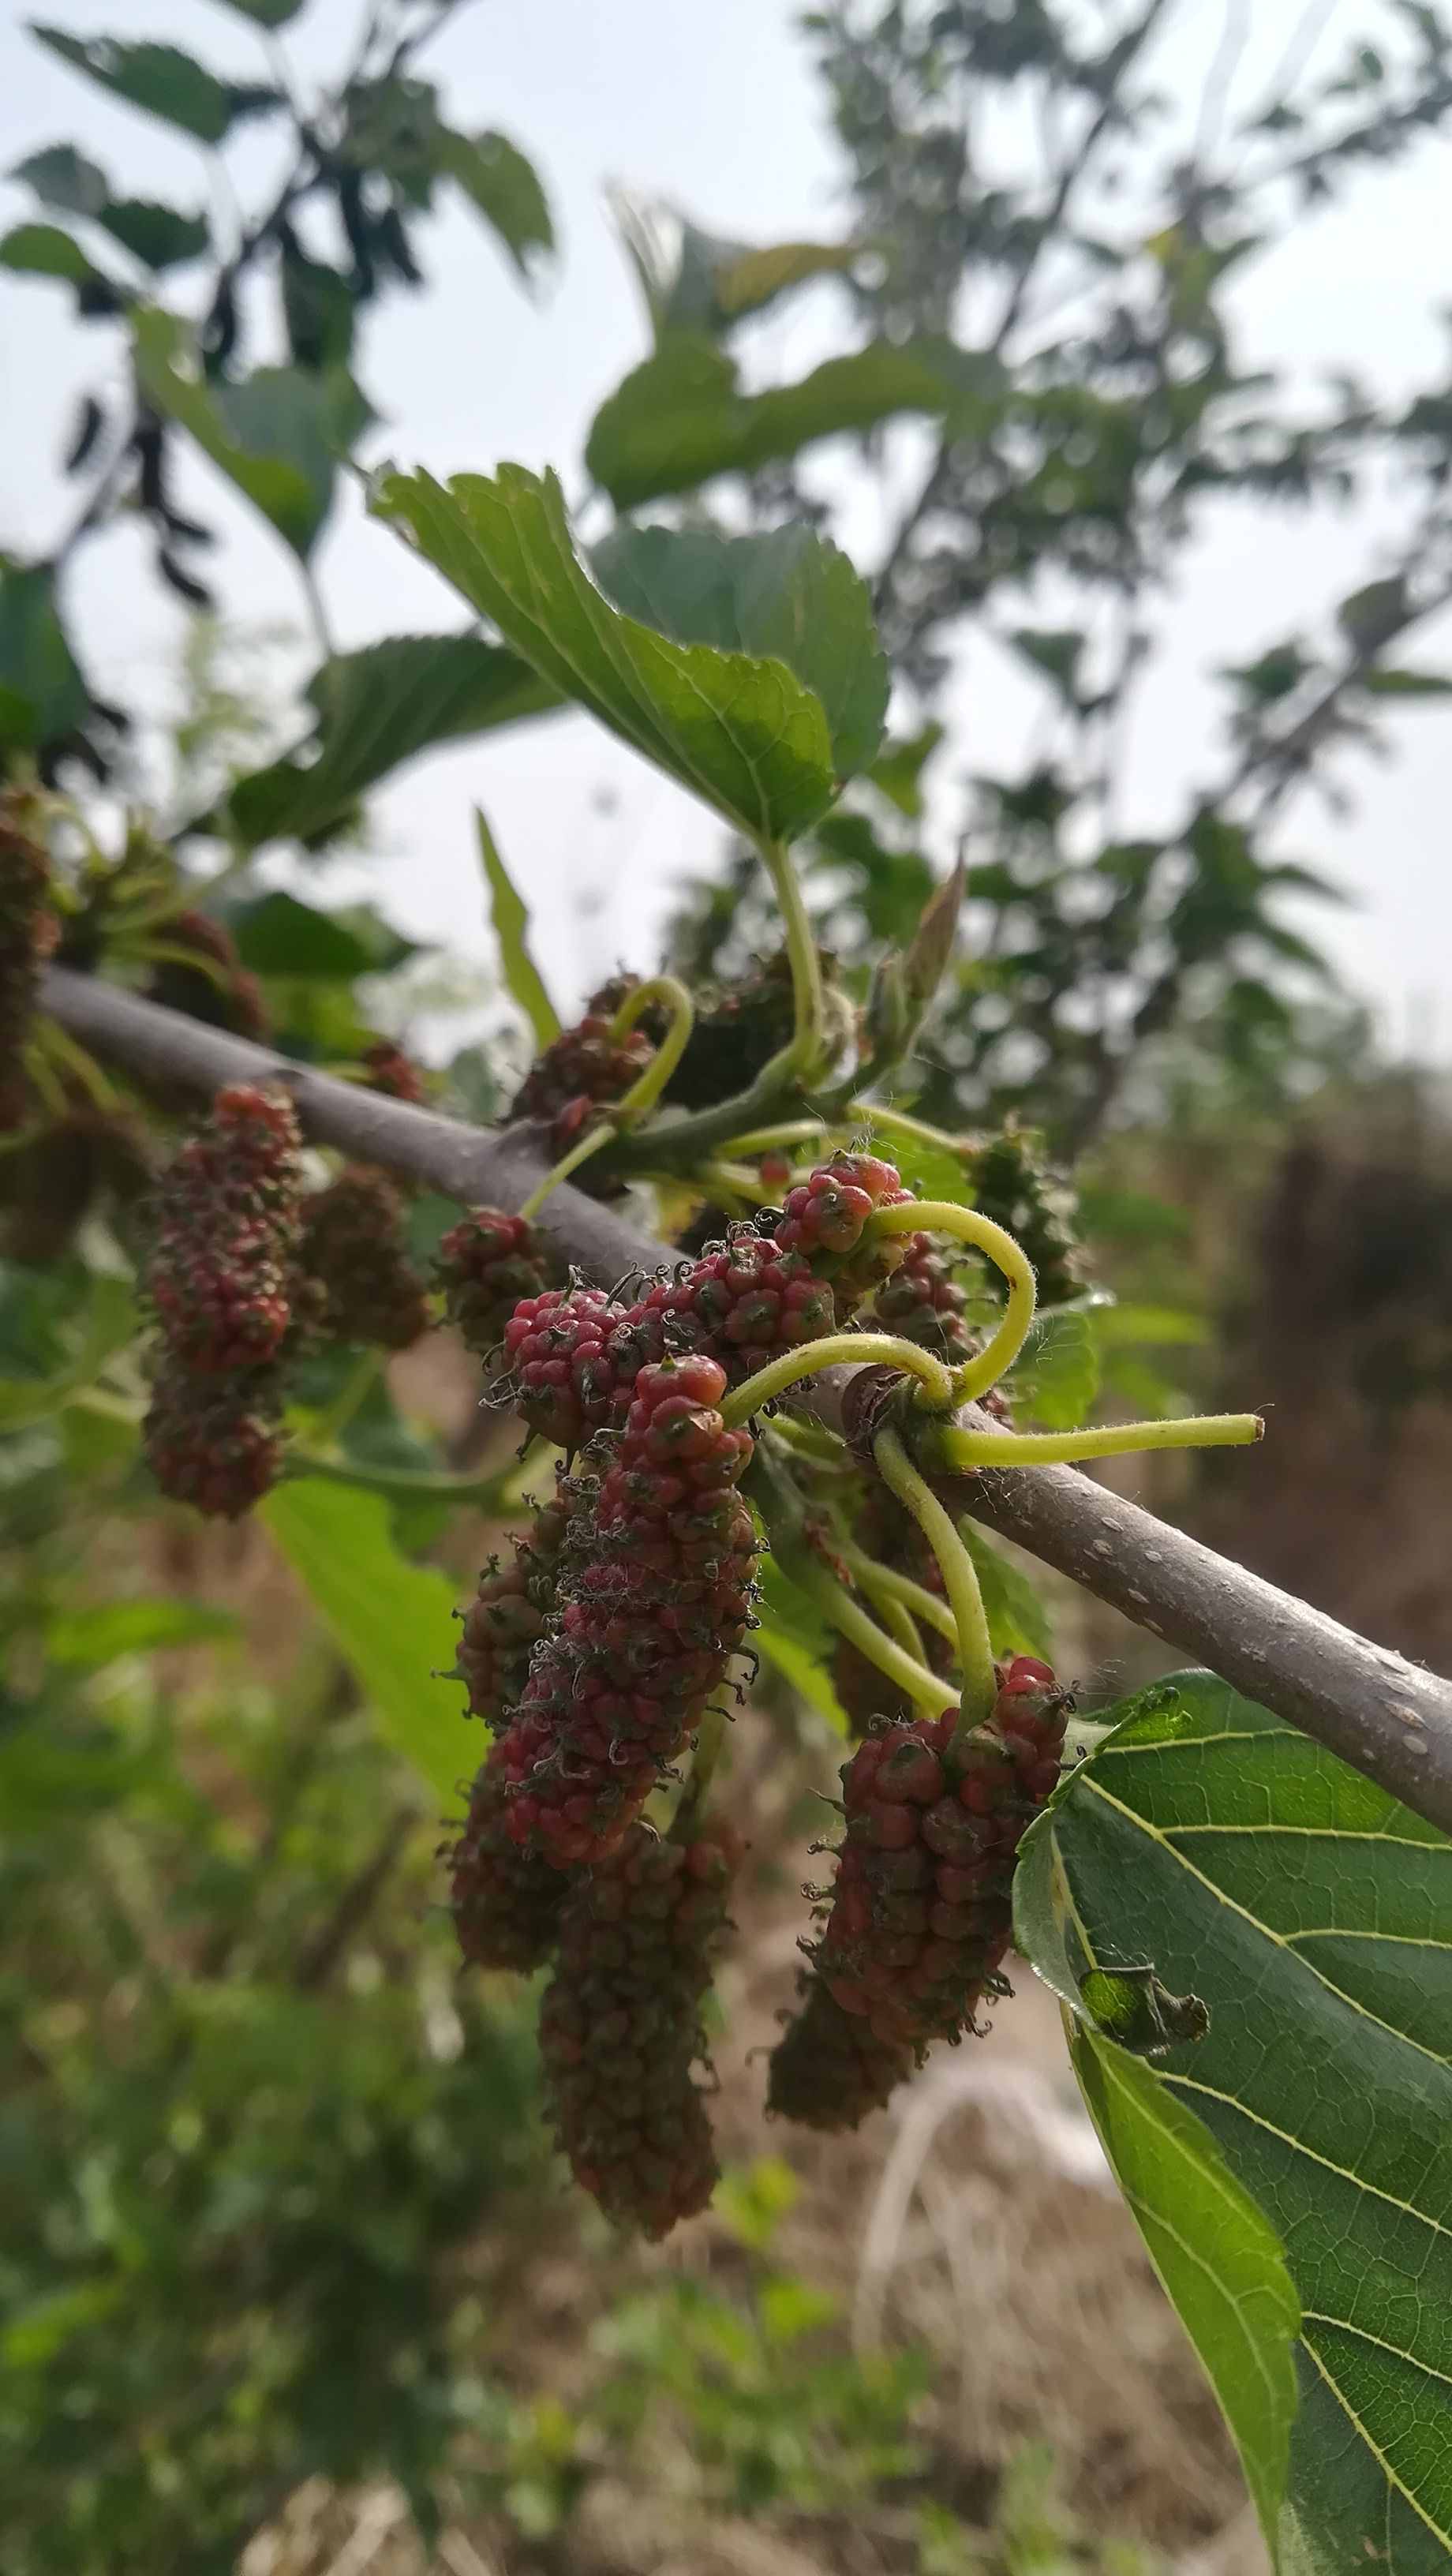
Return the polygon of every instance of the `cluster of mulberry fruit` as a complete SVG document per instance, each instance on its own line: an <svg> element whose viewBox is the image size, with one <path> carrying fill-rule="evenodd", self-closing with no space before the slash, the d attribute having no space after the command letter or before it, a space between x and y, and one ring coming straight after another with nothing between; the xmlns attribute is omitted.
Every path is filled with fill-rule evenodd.
<svg viewBox="0 0 1452 2576"><path fill-rule="evenodd" d="M779 2108L801 2093L803 2054L818 2061L821 2082L816 2124L827 2125L826 2064L838 2059L842 2125L857 2119L872 2090L863 2072L876 2050L920 2060L929 2045L973 2030L981 2002L1005 1990L999 1971L1011 1931L1010 1890L1018 1843L1058 1780L1069 1701L1045 1663L1020 1655L1001 1668L993 1710L962 1747L954 1743L957 1711L887 1726L866 1738L842 1770L845 1833L814 1959L806 2012L779 2045L772 2089ZM866 2025L859 2052L848 2051L836 2021L817 2000L818 1988L845 2015Z"/></svg>
<svg viewBox="0 0 1452 2576"><path fill-rule="evenodd" d="M757 1544L751 1514L736 1487L753 1448L749 1433L726 1430L717 1407L726 1387L725 1371L707 1358L688 1358L641 1370L613 1458L593 1492L585 1487L578 1530L572 1525L550 1633L533 1658L522 1697L495 1749L511 1784L505 1824L517 1842L566 1868L596 1861L615 1850L720 1687L750 1621Z"/></svg>
<svg viewBox="0 0 1452 2576"><path fill-rule="evenodd" d="M726 1929L730 1881L739 1856L734 1840L723 1830L700 1832L693 1841L659 1840L637 1824L617 1851L573 1883L559 1923L557 1963L541 2007L539 2034L550 2112L576 2178L613 2220L655 2239L708 2204L718 2175L710 2122L691 2068L706 2055L700 2009Z"/></svg>
<svg viewBox="0 0 1452 2576"><path fill-rule="evenodd" d="M225 925L194 909L187 909L167 920L158 934L168 950L181 952L158 960L147 989L149 998L202 1024L259 1042L267 1038L271 1019L257 978L242 965L235 941Z"/></svg>
<svg viewBox="0 0 1452 2576"><path fill-rule="evenodd" d="M971 1173L976 1208L1017 1238L1035 1271L1039 1302L1044 1307L1065 1303L1083 1288L1082 1252L1076 1228L1076 1198L1071 1188L1045 1161L1040 1138L1012 1123L975 1153Z"/></svg>
<svg viewBox="0 0 1452 2576"><path fill-rule="evenodd" d="M527 1531L513 1539L509 1557L492 1559L480 1576L475 1597L464 1614L456 1654L455 1675L466 1684L468 1711L498 1729L523 1696L534 1650L544 1636L555 1598L559 1565L570 1519L569 1489L562 1478L550 1503L536 1511Z"/></svg>
<svg viewBox="0 0 1452 2576"><path fill-rule="evenodd" d="M387 1350L407 1349L428 1329L431 1320L425 1283L414 1266L406 1242L403 1193L389 1177L370 1168L351 1166L305 1203L298 1266L316 1289L316 1325L332 1340L370 1343Z"/></svg>
<svg viewBox="0 0 1452 2576"><path fill-rule="evenodd" d="M27 829L19 798L0 799L0 1135L12 1134L26 1123L32 1105L23 1061L42 971L57 942L60 924L50 907L50 874L45 850Z"/></svg>
<svg viewBox="0 0 1452 2576"><path fill-rule="evenodd" d="M527 1219L487 1207L473 1208L441 1237L435 1260L434 1281L444 1297L448 1317L472 1352L487 1361L499 1350L510 1318L521 1302L543 1292L549 1269L548 1257L536 1230Z"/></svg>
<svg viewBox="0 0 1452 2576"><path fill-rule="evenodd" d="M590 998L581 1021L555 1038L534 1062L509 1107L508 1119L548 1121L553 1152L562 1154L598 1113L625 1096L653 1059L661 1020L649 1013L620 1039L611 1036L613 1022L639 980L631 975L614 978Z"/></svg>
<svg viewBox="0 0 1452 2576"><path fill-rule="evenodd" d="M236 1084L219 1093L204 1127L180 1148L160 1185L146 1282L161 1342L144 1436L147 1457L164 1492L209 1514L235 1518L267 1491L280 1465L280 1377L278 1364L293 1321L301 1194L300 1139L292 1103L282 1094Z"/></svg>

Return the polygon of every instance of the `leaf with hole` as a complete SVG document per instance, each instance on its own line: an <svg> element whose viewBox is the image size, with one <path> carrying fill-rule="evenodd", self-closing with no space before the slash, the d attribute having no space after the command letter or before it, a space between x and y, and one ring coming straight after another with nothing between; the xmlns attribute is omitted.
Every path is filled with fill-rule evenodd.
<svg viewBox="0 0 1452 2576"><path fill-rule="evenodd" d="M823 812L836 791L831 743L823 705L779 660L678 644L617 611L590 579L576 556L557 478L505 464L494 477L463 474L445 486L426 473L384 476L373 502L551 684L735 825L758 837L789 838Z"/></svg>
<svg viewBox="0 0 1452 2576"><path fill-rule="evenodd" d="M224 808L228 824L249 847L283 836L311 842L350 816L361 794L430 748L556 709L560 696L518 654L470 634L396 636L321 664L306 693L317 714L315 730L305 745L232 786Z"/></svg>
<svg viewBox="0 0 1452 2576"><path fill-rule="evenodd" d="M1022 1847L1015 1934L1040 1972L1082 2014L1085 1975L1151 1969L1170 1996L1198 1996L1210 2017L1203 2037L1173 2041L1153 2061L1132 2061L1086 2024L1075 2040L1079 2073L1111 2158L1123 2172L1135 2137L1165 2135L1164 2163L1130 2195L1157 2264L1214 2377L1285 2576L1329 2576L1372 2563L1408 2576L1439 2576L1452 2559L1452 2450L1446 2440L1452 2325L1452 1842L1367 1780L1209 1674L1183 1673L1109 1714L1117 1729L1067 1780ZM1224 2228L1205 2191L1175 2180L1171 2150L1195 2126L1280 2242L1300 2312L1295 2364L1298 2392L1282 2498L1262 2433L1280 2435L1279 2375L1245 2339L1253 2302L1242 2293L1213 2352L1193 2310L1226 2278Z"/></svg>

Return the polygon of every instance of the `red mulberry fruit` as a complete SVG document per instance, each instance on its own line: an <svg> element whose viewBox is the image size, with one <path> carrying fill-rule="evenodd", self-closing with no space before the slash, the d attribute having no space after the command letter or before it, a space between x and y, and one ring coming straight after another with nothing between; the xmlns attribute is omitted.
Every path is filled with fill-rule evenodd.
<svg viewBox="0 0 1452 2576"><path fill-rule="evenodd" d="M234 1519L249 1511L275 1483L281 1463L280 1394L276 1371L265 1368L202 1381L164 1355L155 1378L142 1438L146 1457L161 1492L207 1516Z"/></svg>
<svg viewBox="0 0 1452 2576"><path fill-rule="evenodd" d="M320 1291L318 1326L330 1339L374 1344L389 1351L407 1349L429 1329L430 1317L425 1287L409 1256L404 1233L404 1200L398 1188L381 1172L351 1166L304 1204L298 1266Z"/></svg>
<svg viewBox="0 0 1452 2576"><path fill-rule="evenodd" d="M504 1351L512 1374L516 1405L526 1424L540 1436L572 1452L605 1423L633 1380L633 1369L622 1379L607 1350L612 1332L627 1312L599 1290L574 1286L524 1297L515 1308L504 1330Z"/></svg>
<svg viewBox="0 0 1452 2576"><path fill-rule="evenodd" d="M549 1266L543 1245L529 1220L483 1206L470 1211L441 1238L435 1264L435 1284L444 1295L448 1316L472 1352L486 1359L500 1346L510 1316L523 1300L538 1296L545 1286Z"/></svg>
<svg viewBox="0 0 1452 2576"><path fill-rule="evenodd" d="M203 1375L260 1365L277 1354L292 1320L291 1277L298 1242L300 1185L299 1134L291 1102L277 1093L237 1084L219 1092L205 1126L182 1146L160 1182L156 1228L148 1268L148 1287L170 1355L182 1367Z"/></svg>
<svg viewBox="0 0 1452 2576"><path fill-rule="evenodd" d="M556 2133L578 2182L616 2224L656 2239L709 2203L719 2171L702 2092L692 2078L692 2066L706 2055L700 2009L727 1926L726 1905L737 1850L724 1833L704 1835L690 1844L661 1841L637 1824L615 1856L601 1862L572 1887L561 1919L557 1967L540 2009L540 2046Z"/></svg>
<svg viewBox="0 0 1452 2576"><path fill-rule="evenodd" d="M522 1698L534 1649L545 1631L554 1596L557 1570L569 1520L568 1501L559 1495L536 1514L526 1533L514 1539L509 1560L495 1559L480 1577L476 1595L465 1613L456 1658L458 1676L466 1683L469 1712L498 1728Z"/></svg>
<svg viewBox="0 0 1452 2576"><path fill-rule="evenodd" d="M542 1964L552 1950L569 1882L544 1860L521 1848L507 1826L507 1779L496 1744L481 1767L472 1786L467 1820L448 1855L456 1932L464 1958L480 1968L525 1973Z"/></svg>
<svg viewBox="0 0 1452 2576"><path fill-rule="evenodd" d="M617 1041L609 1035L613 1021L638 980L630 976L615 979L590 998L583 1020L561 1034L537 1057L509 1109L509 1120L536 1119L550 1121L555 1150L564 1151L595 1110L606 1108L624 1096L648 1065L656 1051L650 1016Z"/></svg>
<svg viewBox="0 0 1452 2576"><path fill-rule="evenodd" d="M769 2056L767 2111L824 2133L856 2128L870 2113L884 2107L892 2092L912 2073L912 2053L903 2042L878 2036L865 2018L845 2011L824 1985L809 1977L805 1982L805 1999Z"/></svg>
<svg viewBox="0 0 1452 2576"><path fill-rule="evenodd" d="M367 1088L385 1096L413 1105L424 1105L428 1096L427 1080L421 1069L393 1042L381 1039L371 1043L363 1049L360 1061L365 1071Z"/></svg>
<svg viewBox="0 0 1452 2576"><path fill-rule="evenodd" d="M775 1240L780 1250L800 1253L818 1273L831 1279L840 1312L844 1317L902 1264L908 1238L901 1236L863 1237L874 1210L910 1200L894 1167L869 1155L839 1152L788 1194Z"/></svg>

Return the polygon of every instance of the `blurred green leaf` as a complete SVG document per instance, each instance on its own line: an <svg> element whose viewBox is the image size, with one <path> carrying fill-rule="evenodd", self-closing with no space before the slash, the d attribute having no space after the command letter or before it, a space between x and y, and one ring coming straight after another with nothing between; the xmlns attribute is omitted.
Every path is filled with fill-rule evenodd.
<svg viewBox="0 0 1452 2576"><path fill-rule="evenodd" d="M1001 1552L969 1518L960 1522L960 1531L976 1570L986 1612L994 1655L1000 1659L1026 1653L1051 1660L1052 1633L1049 1618L1033 1579Z"/></svg>
<svg viewBox="0 0 1452 2576"><path fill-rule="evenodd" d="M533 164L504 134L486 131L471 137L442 127L435 146L435 165L460 186L500 239L521 275L531 279L540 258L554 251L555 237L548 201Z"/></svg>
<svg viewBox="0 0 1452 2576"><path fill-rule="evenodd" d="M79 243L60 227L32 221L13 228L0 239L0 267L16 273L54 278L78 286L96 282L107 283Z"/></svg>
<svg viewBox="0 0 1452 2576"><path fill-rule="evenodd" d="M946 729L942 723L934 719L912 737L890 738L867 772L868 779L908 820L920 820L926 807L921 779L925 768L943 741Z"/></svg>
<svg viewBox="0 0 1452 2576"><path fill-rule="evenodd" d="M272 977L298 976L350 980L361 975L387 972L416 952L416 944L406 939L371 908L363 906L324 912L279 889L231 908L227 919L242 961L253 972Z"/></svg>
<svg viewBox="0 0 1452 2576"><path fill-rule="evenodd" d="M158 272L201 256L209 248L210 228L205 214L187 215L167 205L140 199L111 199L95 217L105 231L146 267Z"/></svg>
<svg viewBox="0 0 1452 2576"><path fill-rule="evenodd" d="M121 1657L196 1643L236 1638L241 1632L236 1614L181 1597L135 1597L71 1609L49 1618L45 1631L46 1652L53 1663L98 1668Z"/></svg>
<svg viewBox="0 0 1452 2576"><path fill-rule="evenodd" d="M1202 1346L1210 1336L1207 1318L1179 1309L1131 1303L1104 1303L1095 1308L1092 1319L1094 1335L1101 1349L1116 1350L1132 1345L1175 1346Z"/></svg>
<svg viewBox="0 0 1452 2576"><path fill-rule="evenodd" d="M615 606L680 643L712 645L720 651L775 656L816 695L826 713L838 780L863 770L878 748L887 709L890 676L877 639L867 588L839 548L800 524L759 535L727 538L711 533L619 526L591 553L591 569Z"/></svg>
<svg viewBox="0 0 1452 2576"><path fill-rule="evenodd" d="M851 1734L850 1722L831 1683L831 1664L836 1637L807 1596L791 1583L772 1557L763 1560L757 1630L753 1634L753 1647L844 1740Z"/></svg>
<svg viewBox="0 0 1452 2576"><path fill-rule="evenodd" d="M374 505L486 615L545 678L726 818L754 834L788 838L825 809L835 791L830 742L822 705L778 661L679 645L617 612L589 579L575 554L558 481L506 464L494 478L464 474L445 487L428 474L386 476Z"/></svg>
<svg viewBox="0 0 1452 2576"><path fill-rule="evenodd" d="M126 41L103 35L83 39L57 28L30 21L30 31L48 50L113 94L212 145L220 143L235 123L282 105L281 93L269 86L233 83L218 78L175 45Z"/></svg>
<svg viewBox="0 0 1452 2576"><path fill-rule="evenodd" d="M433 746L554 710L561 703L558 693L515 653L471 635L398 636L321 664L306 691L318 719L304 759L297 751L234 783L224 807L229 823L250 847L281 836L310 841L349 814L364 791Z"/></svg>
<svg viewBox="0 0 1452 2576"><path fill-rule="evenodd" d="M53 574L44 566L12 567L0 560L0 741L31 750L71 733L85 722L90 707L85 683L72 654L57 612Z"/></svg>
<svg viewBox="0 0 1452 2576"><path fill-rule="evenodd" d="M1021 1355L1005 1382L1005 1390L1018 1410L1049 1429L1073 1429L1084 1423L1093 1407L1101 1383L1094 1324L1086 1313L1066 1308L1036 1317Z"/></svg>
<svg viewBox="0 0 1452 2576"><path fill-rule="evenodd" d="M298 369L268 368L234 383L203 382L187 328L176 316L156 309L139 312L132 318L138 377L151 402L187 430L212 461L270 521L289 546L305 560L318 538L332 502L337 461L348 452L372 415L349 375L338 367L318 376Z"/></svg>
<svg viewBox="0 0 1452 2576"><path fill-rule="evenodd" d="M1372 669L1364 675L1362 686L1370 695L1408 700L1446 697L1452 694L1452 676L1432 672L1381 667Z"/></svg>
<svg viewBox="0 0 1452 2576"><path fill-rule="evenodd" d="M529 950L527 938L529 914L509 875L484 814L475 808L475 821L481 861L489 891L492 922L506 988L527 1020L539 1051L544 1049L559 1035L561 1024Z"/></svg>
<svg viewBox="0 0 1452 2576"><path fill-rule="evenodd" d="M289 23L306 4L306 0L221 0L221 5L231 7L255 23L269 30L275 30Z"/></svg>
<svg viewBox="0 0 1452 2576"><path fill-rule="evenodd" d="M695 486L725 472L752 472L827 437L865 432L890 418L914 413L965 421L999 394L1003 378L996 362L940 339L875 346L826 362L799 383L748 396L739 390L735 365L710 339L686 334L671 337L610 396L595 416L585 448L587 467L621 511Z"/></svg>
<svg viewBox="0 0 1452 2576"><path fill-rule="evenodd" d="M399 1553L390 1536L387 1508L379 1498L338 1484L306 1479L281 1485L261 1505L259 1517L303 1584L375 1712L385 1739L419 1773L433 1795L451 1805L481 1757L479 1730L466 1727L457 1688L434 1675L451 1658L456 1596L454 1585L435 1569L413 1565Z"/></svg>
<svg viewBox="0 0 1452 2576"><path fill-rule="evenodd" d="M110 187L104 171L70 144L57 144L33 153L13 168L9 175L16 181L28 185L40 202L53 208L84 216L98 216L110 200Z"/></svg>

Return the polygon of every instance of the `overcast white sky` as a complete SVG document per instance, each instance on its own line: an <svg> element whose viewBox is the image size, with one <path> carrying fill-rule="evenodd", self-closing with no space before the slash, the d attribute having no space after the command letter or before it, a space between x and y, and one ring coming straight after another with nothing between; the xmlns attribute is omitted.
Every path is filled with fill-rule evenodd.
<svg viewBox="0 0 1452 2576"><path fill-rule="evenodd" d="M503 127L531 151L547 180L564 243L555 281L531 304L468 214L452 207L427 233L428 295L394 299L368 327L359 369L386 422L386 453L444 471L514 459L558 466L572 489L591 412L646 347L636 294L601 201L607 178L679 200L710 229L764 241L833 226L836 164L789 0L737 0L718 10L668 0L478 0L428 57L455 124ZM565 1004L618 957L643 965L676 881L708 861L717 837L711 818L580 719L558 719L431 759L377 801L378 857L344 881L370 887L404 925L469 956L485 946L471 842L470 805L484 803L516 877L529 883L542 959ZM1452 717L1436 706L1399 719L1393 765L1345 765L1357 810L1341 820L1306 802L1293 812L1284 847L1337 877L1358 907L1320 924L1351 978L1377 1001L1389 1039L1452 1061L1452 898L1446 856ZM1151 830L1219 767L1203 674L1300 624L1308 627L1359 579L1373 577L1396 513L1370 523L1329 512L1307 522L1221 509L1208 518L1184 585L1162 604L1163 647L1134 731L1130 828ZM1433 142L1396 174L1363 180L1344 211L1308 221L1238 289L1249 358L1315 369L1348 362L1380 386L1408 387L1439 360L1452 151ZM0 544L43 552L75 501L54 470L77 392L95 383L111 334L77 329L62 288L0 280ZM182 136L117 105L37 49L9 10L0 31L0 169L47 142L74 139L131 192L195 205L208 195L202 156ZM101 687L162 689L175 652L178 614L149 578L145 544L125 530L89 550L73 579L68 610ZM318 566L340 643L460 622L457 601L349 501L326 535ZM47 14L74 29L181 41L221 70L257 77L259 45L240 15L201 0L56 0ZM195 491L228 532L219 588L236 615L302 624L291 558L199 465ZM954 734L946 772L1010 763L1028 698L986 642L969 654L946 703ZM1181 0L1157 66L1170 91L1196 96L1225 28L1224 0ZM826 290L759 334L751 362L760 380L812 364L831 342ZM316 0L286 40L300 78L337 65L360 0ZM1307 17L1301 0L1255 0L1247 86ZM229 155L246 201L266 185L272 150L261 127ZM1321 8L1328 53L1368 19L1363 0ZM876 528L879 496L859 483L846 516L849 545ZM1408 658L1451 660L1452 620ZM31 213L28 191L3 189L7 222Z"/></svg>

